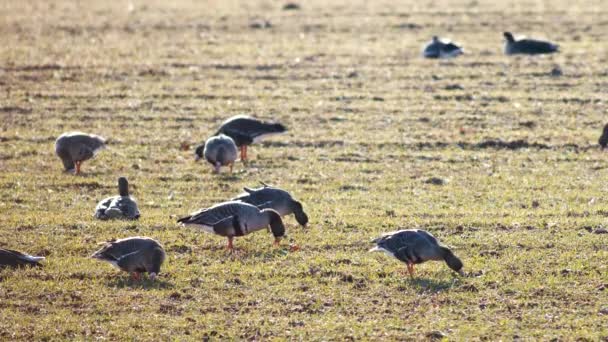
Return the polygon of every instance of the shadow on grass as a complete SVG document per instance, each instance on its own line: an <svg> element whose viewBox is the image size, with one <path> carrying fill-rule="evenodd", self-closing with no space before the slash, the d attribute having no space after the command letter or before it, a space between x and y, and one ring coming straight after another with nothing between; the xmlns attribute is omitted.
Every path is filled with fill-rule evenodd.
<svg viewBox="0 0 608 342"><path fill-rule="evenodd" d="M455 279L449 281L445 281L425 278L411 278L406 280L406 283L418 292L420 293L427 292L437 293L442 291L451 289L457 286L457 280Z"/></svg>
<svg viewBox="0 0 608 342"><path fill-rule="evenodd" d="M143 289L147 290L156 289L170 289L174 287L174 284L164 280L158 278L154 281L148 280L150 279L134 280L129 277L115 277L106 281L106 285L110 287L122 288Z"/></svg>

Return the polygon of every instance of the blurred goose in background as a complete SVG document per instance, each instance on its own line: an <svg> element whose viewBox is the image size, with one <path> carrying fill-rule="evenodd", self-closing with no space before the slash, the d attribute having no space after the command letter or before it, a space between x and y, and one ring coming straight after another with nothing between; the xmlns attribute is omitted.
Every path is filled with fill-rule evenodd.
<svg viewBox="0 0 608 342"><path fill-rule="evenodd" d="M414 273L414 265L425 262L430 260L445 261L450 268L458 273L463 274L462 270L463 264L460 259L456 257L450 249L440 244L435 237L428 232L423 230L413 229L411 230L404 230L388 233L372 241L377 245L369 251L382 251L389 255L394 257L407 264L408 273L413 277Z"/></svg>
<svg viewBox="0 0 608 342"><path fill-rule="evenodd" d="M305 227L308 222L308 217L304 211L301 203L293 198L290 193L279 188L272 187L262 182L261 183L263 187L255 189L245 187L244 189L245 193L240 194L231 200L235 201L239 201L251 204L261 209L268 208L274 209L276 211L282 216L288 215L293 213L297 221L301 226Z"/></svg>
<svg viewBox="0 0 608 342"><path fill-rule="evenodd" d="M134 220L138 219L140 215L136 201L129 195L128 180L124 177L120 177L118 180L118 186L119 196L108 197L99 202L95 210L94 217L101 220L116 219L123 219Z"/></svg>
<svg viewBox="0 0 608 342"><path fill-rule="evenodd" d="M238 115L230 118L223 123L215 134L215 135L224 134L232 138L237 146L240 148L240 158L243 162L247 160L247 146L260 141L269 136L283 133L287 131L287 128L283 125L279 123L268 123L249 116L242 115Z"/></svg>
<svg viewBox="0 0 608 342"><path fill-rule="evenodd" d="M195 153L195 160L197 161L204 157L209 163L213 165L215 173L219 173L221 166L229 166L231 174L232 173L233 165L238 155L237 147L233 139L226 135L220 134L221 135L214 136L208 139L204 144L197 146Z"/></svg>
<svg viewBox="0 0 608 342"><path fill-rule="evenodd" d="M133 279L140 280L140 273L147 272L151 280L154 280L160 272L160 269L166 257L165 251L159 242L151 238L150 237L131 237L118 240L113 240L105 243L103 247L94 253L91 257L99 260L106 261L123 271L131 273Z"/></svg>
<svg viewBox="0 0 608 342"><path fill-rule="evenodd" d="M514 36L509 32L504 32L505 42L505 48L504 50L506 55L523 54L533 55L538 54L547 54L551 53L558 52L559 47L555 44L547 41L536 40L532 39L521 39L515 40Z"/></svg>
<svg viewBox="0 0 608 342"><path fill-rule="evenodd" d="M426 58L452 58L463 54L463 49L459 46L449 40L433 36L431 42L427 45L423 51L423 56Z"/></svg>
<svg viewBox="0 0 608 342"><path fill-rule="evenodd" d="M7 267L12 267L10 268L25 266L43 266L38 262L45 259L44 257L33 256L29 255L13 250L6 249L0 248L0 269Z"/></svg>
<svg viewBox="0 0 608 342"><path fill-rule="evenodd" d="M261 230L269 226L271 231L275 238L274 246L278 246L281 238L285 235L285 228L279 213L272 209L260 209L250 204L241 202L231 201L218 204L209 208L198 211L186 217L180 218L177 222L181 223L186 226L191 225L202 229L207 232L226 237L228 238L228 242L227 249L233 251L233 238L239 236L243 236L256 231Z"/></svg>
<svg viewBox="0 0 608 342"><path fill-rule="evenodd" d="M600 137L598 142L602 149L606 148L606 147L608 144L608 124L606 124L603 129L602 135Z"/></svg>
<svg viewBox="0 0 608 342"><path fill-rule="evenodd" d="M58 137L55 143L55 151L57 155L62 161L66 172L71 172L75 174L80 174L82 162L92 158L102 149L106 147L106 139L97 135L83 133L81 132L67 132Z"/></svg>

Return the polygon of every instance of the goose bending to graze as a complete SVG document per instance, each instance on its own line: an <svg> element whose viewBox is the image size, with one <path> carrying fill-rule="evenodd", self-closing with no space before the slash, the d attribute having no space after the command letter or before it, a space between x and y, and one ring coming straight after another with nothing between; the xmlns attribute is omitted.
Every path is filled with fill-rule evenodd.
<svg viewBox="0 0 608 342"><path fill-rule="evenodd" d="M67 132L58 137L55 143L55 151L57 155L62 161L66 172L71 172L75 174L79 174L81 169L82 162L92 158L102 149L106 147L106 139L97 135L83 133L81 132Z"/></svg>
<svg viewBox="0 0 608 342"><path fill-rule="evenodd" d="M598 142L602 149L606 148L606 147L608 144L608 124L606 124L603 129L602 135L600 137Z"/></svg>
<svg viewBox="0 0 608 342"><path fill-rule="evenodd" d="M285 228L283 222L279 213L272 209L261 209L250 204L236 201L231 201L218 204L209 208L198 211L186 217L180 218L177 222L187 225L195 226L205 231L229 238L227 248L233 251L233 238L246 235L253 232L269 227L275 239L274 245L278 246L282 237L285 235Z"/></svg>
<svg viewBox="0 0 608 342"><path fill-rule="evenodd" d="M288 215L293 213L297 221L300 225L305 227L308 222L308 216L304 211L301 203L293 198L289 192L279 188L269 186L262 182L263 187L255 189L246 187L244 189L245 192L232 199L235 201L239 201L251 204L262 209L266 208L270 208L275 210L282 216Z"/></svg>
<svg viewBox="0 0 608 342"><path fill-rule="evenodd" d="M440 244L435 237L428 232L423 230L413 229L411 230L404 230L388 233L372 241L377 245L369 251L382 251L390 255L407 264L408 273L413 277L414 273L414 265L425 262L430 260L445 261L450 268L463 275L462 270L463 264L459 258L455 256L450 249Z"/></svg>
<svg viewBox="0 0 608 342"><path fill-rule="evenodd" d="M29 266L43 266L38 262L45 259L44 257L33 256L29 255L13 250L6 249L0 248L0 269L7 267L16 268L14 267Z"/></svg>
<svg viewBox="0 0 608 342"><path fill-rule="evenodd" d="M104 220L111 219L123 219L134 220L138 219L140 215L136 201L129 195L128 182L125 177L120 177L118 180L118 184L119 196L108 197L99 202L95 210L94 216L98 219Z"/></svg>
<svg viewBox="0 0 608 342"><path fill-rule="evenodd" d="M91 257L100 260L106 261L123 271L131 273L132 277L137 280L141 279L139 274L147 272L151 280L154 280L160 272L160 269L166 257L165 251L160 243L152 238L144 237L131 237L122 239L106 242L103 247L94 253Z"/></svg>
<svg viewBox="0 0 608 342"><path fill-rule="evenodd" d="M195 160L197 161L204 157L214 168L214 173L220 173L220 166L229 166L231 174L232 173L233 165L238 155L237 147L233 139L226 135L220 134L221 135L214 136L208 139L204 144L197 146L195 153Z"/></svg>
<svg viewBox="0 0 608 342"><path fill-rule="evenodd" d="M551 53L558 52L559 46L556 44L546 41L537 40L531 39L521 39L515 40L514 36L509 32L504 32L505 42L505 55L524 54L532 55L539 54L547 54Z"/></svg>
<svg viewBox="0 0 608 342"><path fill-rule="evenodd" d="M230 118L223 123L215 135L224 134L232 138L236 144L240 149L240 157L242 161L247 161L247 146L257 142L269 136L283 133L287 131L287 128L283 125L279 123L268 123L246 115L238 115Z"/></svg>
<svg viewBox="0 0 608 342"><path fill-rule="evenodd" d="M423 56L426 58L450 58L458 56L463 54L463 49L459 46L449 40L440 38L436 36L433 36L431 42L427 45L423 51Z"/></svg>

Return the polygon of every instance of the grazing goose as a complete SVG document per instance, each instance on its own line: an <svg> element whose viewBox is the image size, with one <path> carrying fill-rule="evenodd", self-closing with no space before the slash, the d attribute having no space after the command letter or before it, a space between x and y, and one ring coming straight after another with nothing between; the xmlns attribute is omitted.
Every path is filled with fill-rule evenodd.
<svg viewBox="0 0 608 342"><path fill-rule="evenodd" d="M207 232L212 233L229 238L227 248L232 251L234 249L233 244L233 238L237 236L243 236L256 231L261 230L269 226L271 231L275 238L274 246L278 246L281 238L285 235L285 228L279 213L272 209L260 209L250 204L236 201L231 201L218 204L209 208L198 211L186 217L180 218L177 222L187 225L191 225L202 229Z"/></svg>
<svg viewBox="0 0 608 342"><path fill-rule="evenodd" d="M269 186L261 181L263 187L255 189L244 187L245 192L232 199L234 201L239 201L251 204L262 209L265 208L270 208L275 210L282 216L288 215L293 213L297 221L301 226L305 227L308 222L308 217L304 211L301 203L293 198L288 192L279 188Z"/></svg>
<svg viewBox="0 0 608 342"><path fill-rule="evenodd" d="M382 251L390 255L407 264L409 274L413 277L414 271L414 265L431 260L444 260L451 269L461 274L463 265L460 259L455 256L450 249L439 244L436 238L428 232L423 230L414 229L410 230L404 230L388 233L372 241L377 245L369 251Z"/></svg>
<svg viewBox="0 0 608 342"><path fill-rule="evenodd" d="M601 136L599 139L599 144L603 150L608 144L608 124L606 124L603 129L603 131Z"/></svg>
<svg viewBox="0 0 608 342"><path fill-rule="evenodd" d="M75 174L79 174L81 169L81 163L95 156L101 149L105 148L106 140L102 137L96 135L79 132L67 132L58 137L55 143L55 151L57 155L62 161L66 172L71 172Z"/></svg>
<svg viewBox="0 0 608 342"><path fill-rule="evenodd" d="M521 39L515 40L514 36L509 32L504 32L504 36L506 40L505 45L505 55L524 54L532 55L539 54L545 54L557 52L559 48L558 45L552 43L547 41L543 41L531 39Z"/></svg>
<svg viewBox="0 0 608 342"><path fill-rule="evenodd" d="M102 248L94 253L91 257L100 260L106 261L123 271L131 273L133 279L140 280L140 273L147 272L153 281L160 272L160 269L166 257L165 251L160 243L152 238L144 237L130 237L124 239L108 241Z"/></svg>
<svg viewBox="0 0 608 342"><path fill-rule="evenodd" d="M215 135L224 134L232 138L236 144L240 149L240 157L242 161L247 161L247 146L260 141L264 138L269 136L286 132L287 128L283 125L279 123L270 123L264 122L249 116L242 115L238 115L230 118L223 123Z"/></svg>
<svg viewBox="0 0 608 342"><path fill-rule="evenodd" d="M423 51L423 56L426 58L450 58L458 56L463 54L463 49L459 46L449 40L443 39L433 35L431 42L427 45Z"/></svg>
<svg viewBox="0 0 608 342"><path fill-rule="evenodd" d="M6 249L0 248L0 269L7 267L18 267L30 265L31 266L43 266L38 262L45 259L44 257L40 257L28 255L17 251Z"/></svg>
<svg viewBox="0 0 608 342"><path fill-rule="evenodd" d="M197 146L195 153L195 160L197 161L204 157L209 163L213 165L215 173L220 173L220 166L229 166L231 174L232 172L233 165L237 157L237 147L233 139L226 135L220 134L221 135L214 136L208 139L204 144Z"/></svg>
<svg viewBox="0 0 608 342"><path fill-rule="evenodd" d="M129 195L128 182L125 177L120 177L118 180L118 184L119 196L108 197L99 202L95 210L94 217L101 220L116 219L123 219L134 220L138 219L140 215L136 201Z"/></svg>

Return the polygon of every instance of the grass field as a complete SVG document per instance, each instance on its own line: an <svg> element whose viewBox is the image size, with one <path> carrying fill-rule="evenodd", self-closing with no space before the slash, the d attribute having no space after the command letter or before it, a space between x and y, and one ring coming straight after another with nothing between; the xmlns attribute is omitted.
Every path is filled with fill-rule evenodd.
<svg viewBox="0 0 608 342"><path fill-rule="evenodd" d="M2 1L0 15L0 246L46 256L45 268L0 271L0 340L198 340L206 339L393 340L608 340L608 235L596 234L608 221L608 155L597 148L597 140L607 119L608 46L605 42L608 9L602 1L532 1L497 2L484 0L440 1L302 1L300 10L283 10L281 1L176 1L35 1ZM237 195L244 186L256 186L259 180L285 188L302 201L312 222L304 229L287 217L288 240L302 246L298 252L272 248L272 235L262 232L235 240L239 253L230 256L224 249L225 239L176 225L175 218ZM235 174L213 175L209 164L193 163L193 147L211 135L223 120L239 112L282 122L290 128L289 133L252 147L248 167L238 164ZM466 277L457 276L441 263L420 264L415 280L403 275L406 266L381 254L368 253L371 239L386 231L416 227L426 229L450 246L465 263ZM105 240L137 235L152 236L163 243L168 255L158 282L135 282L109 265L86 258ZM57 136L74 129L109 137L110 148L84 164L82 176L65 175L52 147ZM92 218L96 202L116 192L116 178L128 176L143 217L137 222L100 222ZM506 30L559 42L562 53L543 57L507 57L502 54L502 32ZM451 61L423 60L419 51L434 33L462 42L467 54ZM443 179L443 185L431 184L432 177Z"/></svg>

